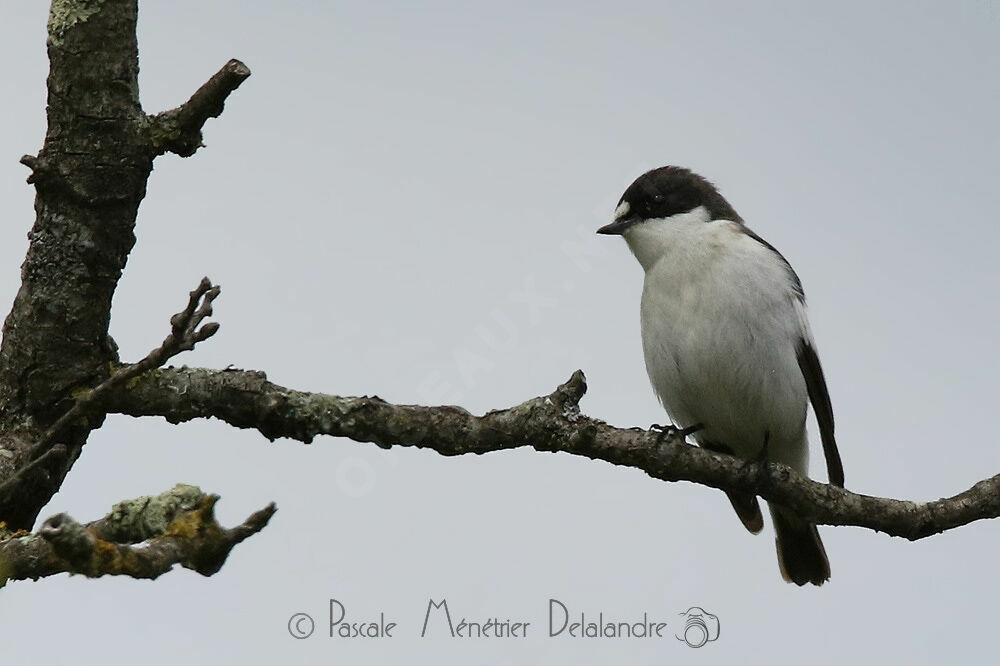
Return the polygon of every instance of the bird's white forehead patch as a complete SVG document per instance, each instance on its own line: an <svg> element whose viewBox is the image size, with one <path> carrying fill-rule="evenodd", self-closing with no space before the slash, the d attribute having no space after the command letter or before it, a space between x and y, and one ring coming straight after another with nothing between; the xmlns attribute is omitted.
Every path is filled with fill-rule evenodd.
<svg viewBox="0 0 1000 666"><path fill-rule="evenodd" d="M614 211L614 220L617 221L625 217L630 211L630 205L628 201L622 201Z"/></svg>

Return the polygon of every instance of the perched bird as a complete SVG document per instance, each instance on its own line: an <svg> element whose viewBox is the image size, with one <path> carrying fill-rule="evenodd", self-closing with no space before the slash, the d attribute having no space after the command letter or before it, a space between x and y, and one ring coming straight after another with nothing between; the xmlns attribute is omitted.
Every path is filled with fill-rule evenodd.
<svg viewBox="0 0 1000 666"><path fill-rule="evenodd" d="M641 304L641 334L647 372L655 392L674 423L680 428L702 427L692 436L701 447L750 459L765 456L808 474L807 402L811 402L819 426L830 483L843 487L843 469L834 436L834 419L828 391L807 318L804 293L799 278L784 257L774 247L747 227L733 208L709 181L683 167L667 166L644 173L629 186L618 203L613 221L597 233L623 236L645 273ZM783 506L769 505L775 529L779 568L786 581L820 585L831 577L829 563L816 526ZM728 491L729 500L749 532L758 533L764 525L756 495Z"/></svg>

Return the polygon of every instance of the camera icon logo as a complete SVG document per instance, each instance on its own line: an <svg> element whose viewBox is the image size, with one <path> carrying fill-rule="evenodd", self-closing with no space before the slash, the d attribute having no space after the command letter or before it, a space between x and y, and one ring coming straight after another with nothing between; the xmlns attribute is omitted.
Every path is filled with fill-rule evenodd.
<svg viewBox="0 0 1000 666"><path fill-rule="evenodd" d="M720 623L718 617L707 612L699 607L691 607L686 611L679 613L683 625L675 637L679 640L684 641L689 647L699 648L710 642L717 640L720 633Z"/></svg>

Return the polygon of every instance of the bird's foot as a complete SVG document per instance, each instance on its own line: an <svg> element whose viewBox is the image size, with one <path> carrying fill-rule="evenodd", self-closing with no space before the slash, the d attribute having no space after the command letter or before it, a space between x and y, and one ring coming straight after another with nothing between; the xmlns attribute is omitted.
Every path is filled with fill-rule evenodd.
<svg viewBox="0 0 1000 666"><path fill-rule="evenodd" d="M741 467L748 470L756 479L759 487L765 487L769 479L769 469L768 465L769 459L769 444L770 432L766 431L763 443L759 451L754 457L745 459Z"/></svg>
<svg viewBox="0 0 1000 666"><path fill-rule="evenodd" d="M664 425L656 424L652 424L648 430L657 432L657 445L661 445L667 439L683 442L688 436L703 429L702 423L698 423L684 428L679 428L673 424Z"/></svg>

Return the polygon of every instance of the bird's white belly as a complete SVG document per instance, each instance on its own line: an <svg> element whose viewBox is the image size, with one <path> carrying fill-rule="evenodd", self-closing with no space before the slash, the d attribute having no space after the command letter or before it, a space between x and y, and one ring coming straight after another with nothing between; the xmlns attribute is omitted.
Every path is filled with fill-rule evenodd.
<svg viewBox="0 0 1000 666"><path fill-rule="evenodd" d="M792 292L777 280L788 280L770 266L717 254L708 256L666 258L646 272L641 309L642 338L647 371L655 391L674 422L683 427L700 422L704 427L698 439L722 445L747 458L756 455L767 438L769 457L806 472L807 456L804 427L808 393L796 357L795 341L799 333Z"/></svg>

